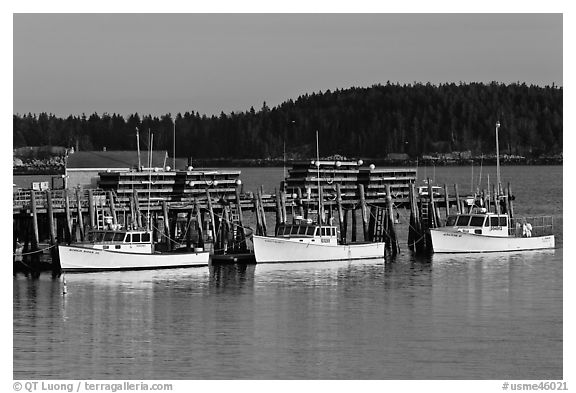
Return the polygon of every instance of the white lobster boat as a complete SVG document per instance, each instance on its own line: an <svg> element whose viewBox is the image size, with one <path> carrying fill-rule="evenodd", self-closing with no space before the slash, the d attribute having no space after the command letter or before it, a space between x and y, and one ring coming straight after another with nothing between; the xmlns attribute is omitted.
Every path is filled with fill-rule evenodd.
<svg viewBox="0 0 576 393"><path fill-rule="evenodd" d="M89 272L119 270L134 270L205 266L209 265L209 253L205 251L200 251L184 253L162 253L154 252L151 233L143 230L97 230L90 233L91 241L72 246L59 245L59 255L62 272Z"/></svg>
<svg viewBox="0 0 576 393"><path fill-rule="evenodd" d="M339 244L337 237L337 228L333 226L321 226L301 221L294 224L284 224L279 226L276 237L253 236L255 258L257 263L278 263L332 261L370 259L385 257L385 242Z"/></svg>
<svg viewBox="0 0 576 393"><path fill-rule="evenodd" d="M447 217L446 227L430 229L433 252L438 253L474 253L549 249L555 247L554 235L532 236L532 225L524 220L512 224L508 214L500 214L485 212L468 214L459 214Z"/></svg>

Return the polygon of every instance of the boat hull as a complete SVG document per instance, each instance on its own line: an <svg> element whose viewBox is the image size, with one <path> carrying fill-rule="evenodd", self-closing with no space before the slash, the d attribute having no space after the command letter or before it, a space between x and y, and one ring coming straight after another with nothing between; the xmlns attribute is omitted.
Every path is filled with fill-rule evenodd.
<svg viewBox="0 0 576 393"><path fill-rule="evenodd" d="M256 263L275 263L308 262L349 260L383 258L385 250L385 243L381 242L373 243L364 243L344 245L322 244L314 244L273 237L265 237L253 235L253 240Z"/></svg>
<svg viewBox="0 0 576 393"><path fill-rule="evenodd" d="M439 229L430 229L431 240L434 253L474 253L491 252L518 251L548 249L555 247L555 240L553 235L533 237L515 237L479 235Z"/></svg>
<svg viewBox="0 0 576 393"><path fill-rule="evenodd" d="M155 269L201 266L207 266L209 263L209 254L207 251L201 252L185 253L155 254L142 254L122 252L118 252L81 247L71 246L59 246L59 253L61 268L63 272L88 272L122 270L132 270Z"/></svg>

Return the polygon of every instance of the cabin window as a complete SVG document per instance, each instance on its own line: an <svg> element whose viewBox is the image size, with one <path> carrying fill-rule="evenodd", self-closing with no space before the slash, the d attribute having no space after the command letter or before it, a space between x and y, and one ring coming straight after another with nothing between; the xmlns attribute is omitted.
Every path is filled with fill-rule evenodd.
<svg viewBox="0 0 576 393"><path fill-rule="evenodd" d="M507 222L507 218L506 216L503 216L499 217L499 226L505 227L503 226L508 226Z"/></svg>
<svg viewBox="0 0 576 393"><path fill-rule="evenodd" d="M485 217L483 216L472 216L470 222L470 226L480 227L483 226L484 221Z"/></svg>
<svg viewBox="0 0 576 393"><path fill-rule="evenodd" d="M301 235L305 235L306 233L306 229L308 229L304 226L300 226L298 230L298 234Z"/></svg>
<svg viewBox="0 0 576 393"><path fill-rule="evenodd" d="M131 234L126 234L125 243L131 243Z"/></svg>
<svg viewBox="0 0 576 393"><path fill-rule="evenodd" d="M292 226L290 232L291 235L297 235L298 233L298 228L299 230L298 226Z"/></svg>
<svg viewBox="0 0 576 393"><path fill-rule="evenodd" d="M499 218L494 216L491 216L490 219L490 225L491 227L495 227L500 226L499 223Z"/></svg>
<svg viewBox="0 0 576 393"><path fill-rule="evenodd" d="M118 242L122 242L124 240L125 234L120 232L116 232L114 235L113 241Z"/></svg>
<svg viewBox="0 0 576 393"><path fill-rule="evenodd" d="M336 236L336 228L332 228L331 233L332 231L332 236Z"/></svg>
<svg viewBox="0 0 576 393"><path fill-rule="evenodd" d="M315 228L313 227L307 227L306 231L306 235L310 236L314 236L314 232Z"/></svg>
<svg viewBox="0 0 576 393"><path fill-rule="evenodd" d="M132 241L133 243L137 243L141 241L141 234L139 233L136 233L132 234Z"/></svg>
<svg viewBox="0 0 576 393"><path fill-rule="evenodd" d="M145 233L143 234L142 235L142 242L148 243L149 241L150 243L150 233Z"/></svg>
<svg viewBox="0 0 576 393"><path fill-rule="evenodd" d="M103 241L110 242L114 239L114 232L105 232L104 234Z"/></svg>
<svg viewBox="0 0 576 393"><path fill-rule="evenodd" d="M104 237L104 233L102 232L93 232L93 241L96 242L102 242Z"/></svg>
<svg viewBox="0 0 576 393"><path fill-rule="evenodd" d="M454 226L456 223L457 216L448 216L446 224L446 226Z"/></svg>
<svg viewBox="0 0 576 393"><path fill-rule="evenodd" d="M468 224L470 220L470 216L466 215L462 215L457 218L456 226L468 226Z"/></svg>

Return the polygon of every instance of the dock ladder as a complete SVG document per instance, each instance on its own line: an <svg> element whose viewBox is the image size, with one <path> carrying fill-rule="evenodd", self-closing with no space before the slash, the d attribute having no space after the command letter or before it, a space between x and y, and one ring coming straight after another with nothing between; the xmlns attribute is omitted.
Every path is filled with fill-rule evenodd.
<svg viewBox="0 0 576 393"><path fill-rule="evenodd" d="M386 218L385 214L386 208L376 207L375 215L376 215L375 219L375 223L373 239L374 242L384 242L386 237L385 224L385 218Z"/></svg>

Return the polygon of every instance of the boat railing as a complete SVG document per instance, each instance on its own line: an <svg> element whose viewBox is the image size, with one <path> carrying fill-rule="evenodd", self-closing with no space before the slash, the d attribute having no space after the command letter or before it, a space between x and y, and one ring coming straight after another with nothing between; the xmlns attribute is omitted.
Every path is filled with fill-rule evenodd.
<svg viewBox="0 0 576 393"><path fill-rule="evenodd" d="M525 237L544 236L553 234L554 223L552 216L535 216L533 217L516 217L510 219L509 234L510 236L519 237Z"/></svg>

